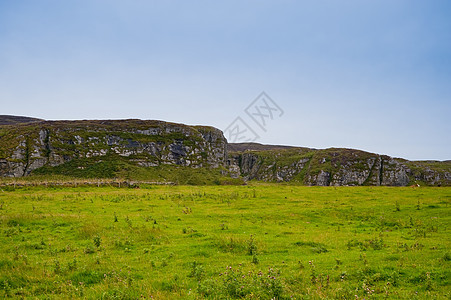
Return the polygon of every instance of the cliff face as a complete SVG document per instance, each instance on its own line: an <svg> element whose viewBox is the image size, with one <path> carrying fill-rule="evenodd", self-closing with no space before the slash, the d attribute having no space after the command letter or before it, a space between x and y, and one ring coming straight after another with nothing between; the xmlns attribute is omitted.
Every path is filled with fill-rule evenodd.
<svg viewBox="0 0 451 300"><path fill-rule="evenodd" d="M42 121L20 117L14 118L7 116L7 125L0 125L0 177L20 177L32 174L56 174L80 177L125 177L146 179L151 177L157 180L184 182L216 182L223 177L249 180L253 179L271 182L296 182L307 185L333 186L350 185L371 185L404 186L416 183L430 185L451 185L451 162L419 161L414 162L351 149L316 149L282 146L263 145L252 143L228 144L221 131L212 127L202 126L190 126L159 121L128 120L78 121Z"/></svg>
<svg viewBox="0 0 451 300"><path fill-rule="evenodd" d="M125 120L109 120L107 121L47 121L0 127L0 176L13 177L25 176L42 167L52 167L61 165L77 159L104 158L112 156L122 157L139 166L147 167L162 165L172 165L187 166L195 168L208 167L215 168L223 166L227 155L226 148L227 143L221 131L212 127L200 126L190 126L159 121Z"/></svg>
<svg viewBox="0 0 451 300"><path fill-rule="evenodd" d="M252 179L277 182L285 182L292 181L308 185L329 186L356 185L368 185L405 186L416 183L428 185L451 185L451 162L434 162L430 161L422 162L413 162L351 149L328 149L320 150L304 148L283 148L264 150L260 146L257 151L253 148L230 152L228 162L230 169L234 171L235 176L242 175L248 180ZM238 149L233 145L228 149Z"/></svg>

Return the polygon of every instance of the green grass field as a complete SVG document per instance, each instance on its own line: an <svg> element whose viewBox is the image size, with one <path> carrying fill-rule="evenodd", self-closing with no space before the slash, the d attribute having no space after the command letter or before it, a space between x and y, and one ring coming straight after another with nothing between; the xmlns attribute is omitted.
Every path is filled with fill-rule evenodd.
<svg viewBox="0 0 451 300"><path fill-rule="evenodd" d="M257 299L445 299L451 298L450 279L451 243L450 239L451 211L451 188L329 187L310 187L268 184L253 184L246 186L143 186L139 189L104 187L25 187L21 188L3 187L0 193L0 297L50 299L80 298L95 299L229 299L234 298Z"/></svg>

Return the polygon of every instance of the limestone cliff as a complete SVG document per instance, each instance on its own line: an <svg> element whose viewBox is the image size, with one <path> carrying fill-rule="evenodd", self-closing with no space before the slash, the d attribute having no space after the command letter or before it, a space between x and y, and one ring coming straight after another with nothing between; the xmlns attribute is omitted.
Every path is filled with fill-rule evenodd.
<svg viewBox="0 0 451 300"><path fill-rule="evenodd" d="M201 126L190 126L159 121L127 120L107 120L103 121L45 121L4 126L0 126L0 176L13 177L25 176L42 167L55 167L76 160L94 158L98 161L112 156L127 158L127 161L143 167L157 166L163 164L185 166L196 168L206 167L215 168L223 166L227 155L226 148L226 140L220 130L211 127ZM83 169L83 164L75 167Z"/></svg>
<svg viewBox="0 0 451 300"><path fill-rule="evenodd" d="M229 144L229 151L228 163L235 176L242 176L247 180L259 180L277 182L286 182L290 181L308 185L330 186L359 185L407 186L412 184L439 185L451 185L451 162L421 161L409 161L352 149L340 149L334 148L321 150L305 148L269 146L265 148L264 145L240 144Z"/></svg>

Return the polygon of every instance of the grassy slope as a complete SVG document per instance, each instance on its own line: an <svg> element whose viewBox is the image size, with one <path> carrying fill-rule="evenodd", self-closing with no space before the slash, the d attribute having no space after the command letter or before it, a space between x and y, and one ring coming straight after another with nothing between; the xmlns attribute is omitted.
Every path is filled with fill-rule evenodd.
<svg viewBox="0 0 451 300"><path fill-rule="evenodd" d="M221 174L221 169L201 168L195 168L172 165L162 165L155 167L141 167L132 163L126 158L116 155L105 155L107 156L83 159L76 159L61 165L54 167L45 166L35 170L32 174L35 175L28 178L21 178L32 181L36 178L46 178L51 179L52 176L64 175L67 179L74 178L88 178L92 179L101 178L120 178L126 180L148 181L195 185L216 184L231 182L238 184L242 184L242 180L235 180Z"/></svg>
<svg viewBox="0 0 451 300"><path fill-rule="evenodd" d="M320 298L391 298L420 299L429 298L448 299L450 295L450 262L451 188L437 188L339 187L333 188L265 184L254 186L212 187L164 186L135 189L99 188L27 188L0 192L0 296L22 296L61 299L79 297L114 299L127 299L140 297L197 299L207 296L214 298L232 298L238 296L268 299L274 296L315 299Z"/></svg>

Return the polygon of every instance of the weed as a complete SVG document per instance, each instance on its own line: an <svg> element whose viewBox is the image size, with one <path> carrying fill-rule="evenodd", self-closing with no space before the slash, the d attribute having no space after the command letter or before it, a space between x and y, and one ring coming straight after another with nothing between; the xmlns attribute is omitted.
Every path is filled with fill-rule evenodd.
<svg viewBox="0 0 451 300"><path fill-rule="evenodd" d="M362 262L364 266L367 266L368 265L368 261L367 258L366 253L361 253L360 255L360 259Z"/></svg>
<svg viewBox="0 0 451 300"><path fill-rule="evenodd" d="M126 215L125 221L129 227L132 227L132 223L131 219L127 216Z"/></svg>
<svg viewBox="0 0 451 300"><path fill-rule="evenodd" d="M252 258L252 263L256 265L259 264L259 260L257 255L255 253Z"/></svg>
<svg viewBox="0 0 451 300"><path fill-rule="evenodd" d="M257 246L255 242L255 239L253 235L250 235L250 237L248 241L247 242L247 251L248 255L256 255L257 253Z"/></svg>
<svg viewBox="0 0 451 300"><path fill-rule="evenodd" d="M310 269L310 280L312 284L315 284L318 280L316 272L316 269L314 264L313 261L309 261Z"/></svg>
<svg viewBox="0 0 451 300"><path fill-rule="evenodd" d="M339 269L342 264L342 261L339 259L335 258L336 264L334 268L335 269Z"/></svg>
<svg viewBox="0 0 451 300"><path fill-rule="evenodd" d="M365 240L365 242L361 244L360 245L362 251L365 251L369 249L370 248L374 250L380 250L384 248L384 242L382 236L381 236L371 239Z"/></svg>
<svg viewBox="0 0 451 300"><path fill-rule="evenodd" d="M99 236L95 236L93 239L94 244L98 249L101 245L101 237Z"/></svg>
<svg viewBox="0 0 451 300"><path fill-rule="evenodd" d="M182 212L185 214L191 214L192 213L192 209L190 207L186 207L182 209Z"/></svg>
<svg viewBox="0 0 451 300"><path fill-rule="evenodd" d="M87 254L91 254L95 253L95 249L91 246L88 246L84 249L84 253Z"/></svg>
<svg viewBox="0 0 451 300"><path fill-rule="evenodd" d="M9 296L11 289L12 289L10 284L8 280L7 279L3 279L5 280L0 281L0 290L3 290L4 291L6 296L9 297Z"/></svg>
<svg viewBox="0 0 451 300"><path fill-rule="evenodd" d="M58 259L57 261L56 258L53 262L53 270L55 274L57 274L61 273L62 269L61 270L61 265Z"/></svg>
<svg viewBox="0 0 451 300"><path fill-rule="evenodd" d="M67 269L71 271L76 270L77 268L77 260L75 256L71 262L68 262L68 264Z"/></svg>
<svg viewBox="0 0 451 300"><path fill-rule="evenodd" d="M433 285L431 277L431 273L430 272L426 272L425 287L426 290L429 291L433 290Z"/></svg>
<svg viewBox="0 0 451 300"><path fill-rule="evenodd" d="M189 272L188 277L194 278L198 281L202 280L204 278L205 274L204 268L202 264L200 264L196 261L193 261L190 265L190 274Z"/></svg>

